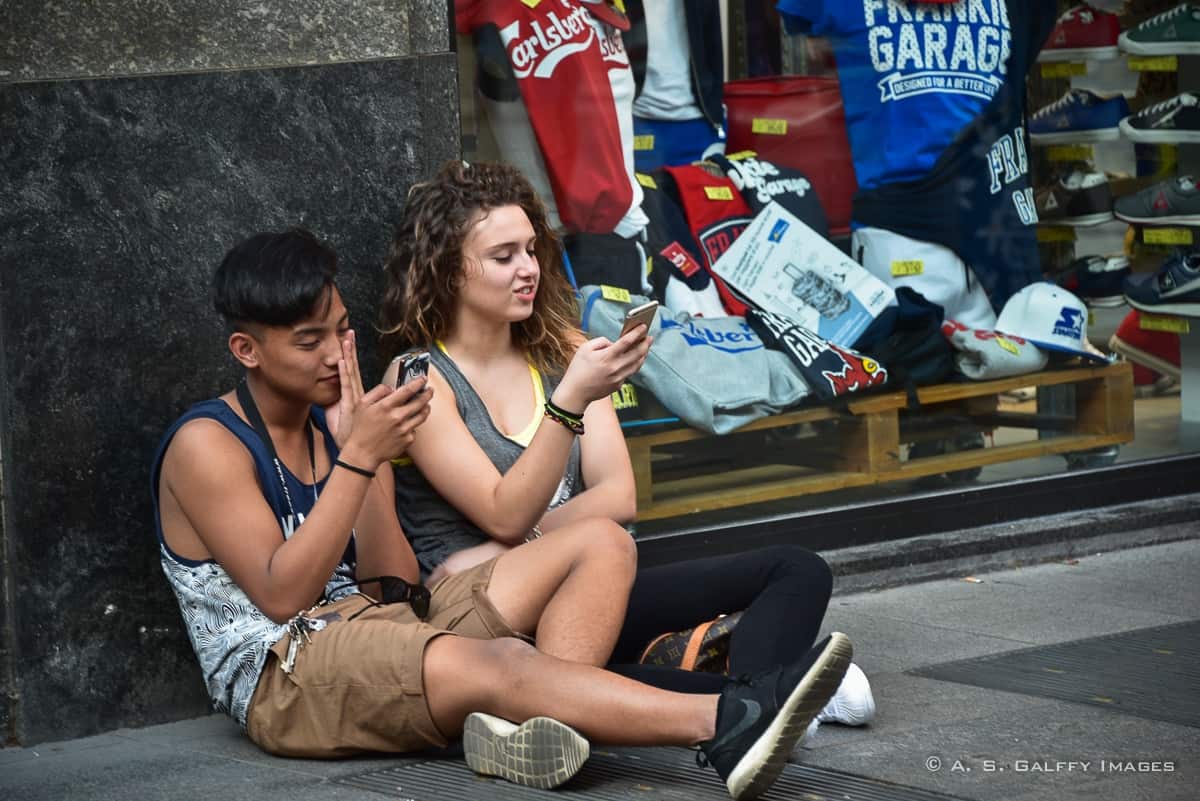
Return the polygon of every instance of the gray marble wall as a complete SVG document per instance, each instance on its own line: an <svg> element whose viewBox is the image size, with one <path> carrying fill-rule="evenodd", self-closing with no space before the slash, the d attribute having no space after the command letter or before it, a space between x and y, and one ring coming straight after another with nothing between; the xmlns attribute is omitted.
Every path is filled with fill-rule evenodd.
<svg viewBox="0 0 1200 801"><path fill-rule="evenodd" d="M0 630L0 741L29 744L203 713L207 708L201 680L158 562L147 472L162 430L188 405L231 385L234 375L208 295L208 278L228 246L249 233L303 224L334 244L341 256L343 290L372 365L370 328L389 232L409 185L460 151L456 75L445 2L256 2L177 2L16 3L0 3L1 24L13 23L0 47L0 219Z"/></svg>

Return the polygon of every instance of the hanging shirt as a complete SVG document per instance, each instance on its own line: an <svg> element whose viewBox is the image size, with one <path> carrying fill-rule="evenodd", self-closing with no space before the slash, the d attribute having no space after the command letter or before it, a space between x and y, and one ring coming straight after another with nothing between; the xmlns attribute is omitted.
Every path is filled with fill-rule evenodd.
<svg viewBox="0 0 1200 801"><path fill-rule="evenodd" d="M531 175L543 169L562 223L569 231L592 233L617 233L627 238L641 231L646 221L640 209L641 192L633 176L632 110L634 83L619 31L594 17L577 0L545 0L531 5L513 0L455 0L457 32L472 35L492 25L498 33L511 75L519 90L519 99L505 97L506 104L521 103L526 114L514 116L521 124L504 125L512 115L488 115L504 158ZM521 164L511 158L532 149L521 146L531 129L540 157Z"/></svg>
<svg viewBox="0 0 1200 801"><path fill-rule="evenodd" d="M1054 4L1019 0L969 0L937 5L895 0L779 0L780 11L806 19L811 32L833 39L859 190L854 201L854 224L875 227L950 248L975 272L997 310L1016 291L1041 276L1034 225L1037 221L1030 184L1025 116L1025 78L1055 21Z"/></svg>

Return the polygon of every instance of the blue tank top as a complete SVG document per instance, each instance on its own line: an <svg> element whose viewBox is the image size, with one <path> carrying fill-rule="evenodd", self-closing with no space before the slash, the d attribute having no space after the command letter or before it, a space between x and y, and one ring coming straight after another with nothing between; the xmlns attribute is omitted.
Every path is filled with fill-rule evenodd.
<svg viewBox="0 0 1200 801"><path fill-rule="evenodd" d="M222 400L214 399L195 404L170 427L164 436L153 462L151 487L161 565L179 604L186 630L201 667L208 692L215 709L230 715L245 729L248 708L271 646L282 637L286 629L262 613L216 560L190 560L171 551L164 538L159 510L159 480L165 451L179 429L190 420L205 418L219 422L238 438L252 455L260 489L279 522L282 538L289 539L313 508L326 479L314 485L304 483L282 464L279 472L260 436ZM354 577L353 539L325 588L331 600L349 594L354 588L348 584ZM339 452L320 409L313 409L312 415L331 459ZM287 486L287 496L280 481L280 471Z"/></svg>

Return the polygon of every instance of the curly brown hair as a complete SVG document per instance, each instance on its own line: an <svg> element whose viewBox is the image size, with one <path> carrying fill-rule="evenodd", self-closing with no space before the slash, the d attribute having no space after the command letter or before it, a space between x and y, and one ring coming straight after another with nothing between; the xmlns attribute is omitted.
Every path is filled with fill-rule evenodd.
<svg viewBox="0 0 1200 801"><path fill-rule="evenodd" d="M463 243L482 213L513 204L524 210L535 232L534 250L541 276L529 318L512 324L513 340L539 370L562 374L573 355L578 329L578 309L562 265L560 241L548 223L544 206L527 179L517 169L503 164L451 161L444 164L432 180L412 186L396 229L385 270L386 280L380 315L380 348L385 360L410 347L428 347L449 333L463 276Z"/></svg>

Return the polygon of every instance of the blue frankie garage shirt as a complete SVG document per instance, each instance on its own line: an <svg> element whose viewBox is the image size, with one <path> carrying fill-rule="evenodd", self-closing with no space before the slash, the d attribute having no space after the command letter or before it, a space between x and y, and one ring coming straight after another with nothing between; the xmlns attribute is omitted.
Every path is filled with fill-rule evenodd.
<svg viewBox="0 0 1200 801"><path fill-rule="evenodd" d="M790 20L789 28L829 38L835 53L858 185L865 189L892 182L914 180L926 175L960 129L976 117L997 93L1006 76L1013 35L1005 0L965 0L952 4L931 4L894 0L778 0L778 10L798 20Z"/></svg>
<svg viewBox="0 0 1200 801"><path fill-rule="evenodd" d="M943 5L914 0L780 0L778 7L797 28L833 40L859 190L854 200L853 221L950 248L973 269L997 310L1010 295L1040 277L1025 127L1025 78L1056 19L1054 4L1027 0L961 0Z"/></svg>

